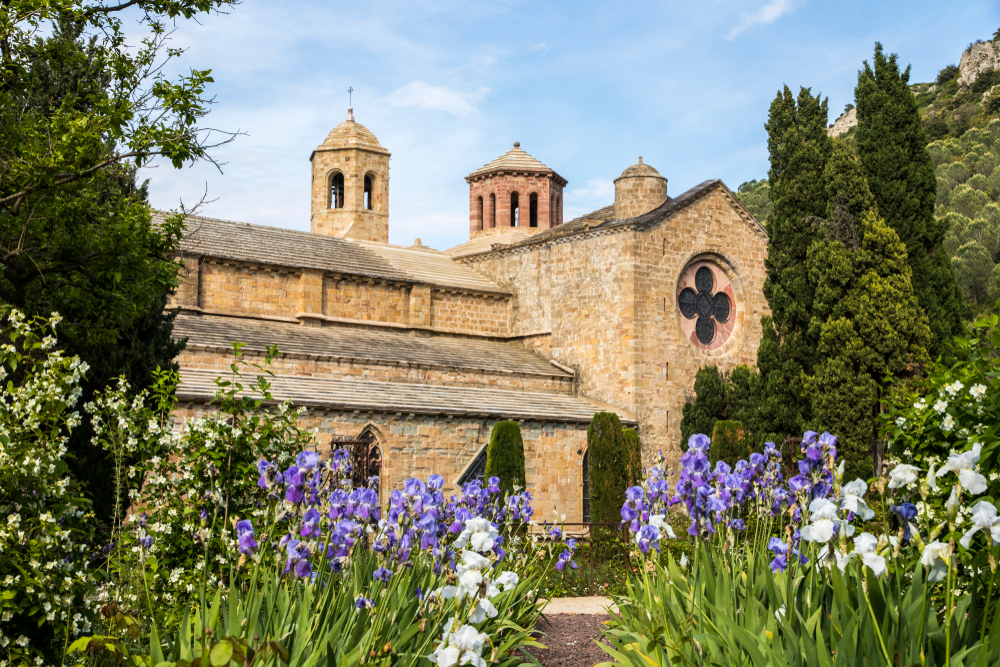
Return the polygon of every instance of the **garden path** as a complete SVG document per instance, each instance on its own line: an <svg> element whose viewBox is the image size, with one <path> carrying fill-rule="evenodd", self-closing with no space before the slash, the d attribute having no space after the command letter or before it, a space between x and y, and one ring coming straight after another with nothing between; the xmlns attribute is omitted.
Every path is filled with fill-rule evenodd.
<svg viewBox="0 0 1000 667"><path fill-rule="evenodd" d="M545 609L545 618L539 621L536 636L548 649L530 649L532 655L545 667L592 667L598 663L611 661L611 657L594 642L602 638L604 625L610 617L606 612L609 606L613 609L609 599L601 597L578 597L574 598L558 598L551 600Z"/></svg>

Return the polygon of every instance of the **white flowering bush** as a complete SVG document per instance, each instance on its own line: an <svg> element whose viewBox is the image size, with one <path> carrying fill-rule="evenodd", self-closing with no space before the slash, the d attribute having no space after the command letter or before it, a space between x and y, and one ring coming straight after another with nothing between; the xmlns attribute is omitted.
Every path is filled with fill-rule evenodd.
<svg viewBox="0 0 1000 667"><path fill-rule="evenodd" d="M0 583L0 664L45 664L54 661L74 635L90 631L95 611L91 596L95 577L88 568L88 541L92 538L89 505L70 476L66 462L68 433L82 420L76 406L81 394L80 384L88 367L76 357L67 357L57 349L56 327L61 319L54 313L50 319L26 319L18 310L9 310L0 319L4 340L0 348Z"/></svg>
<svg viewBox="0 0 1000 667"><path fill-rule="evenodd" d="M913 502L922 514L940 522L945 520L945 505L958 476L947 476L942 471L952 457L976 448L978 465L987 486L979 492L1000 498L1000 315L995 311L975 322L969 338L955 338L953 354L958 360L950 364L938 364L931 367L926 377L914 387L899 390L887 401L882 433L889 450L886 460L887 467L898 472L891 482L898 501ZM971 508L964 506L959 511L963 519L971 517ZM921 476L914 473L918 468L925 472Z"/></svg>
<svg viewBox="0 0 1000 667"><path fill-rule="evenodd" d="M132 504L117 532L111 566L119 575L100 594L101 602L113 602L132 613L150 603L170 609L187 600L206 575L204 554L211 554L214 585L223 586L239 556L236 534L228 530L211 530L212 521L228 526L240 520L263 518L265 498L257 484L257 462L263 457L287 467L298 453L312 444L313 435L297 426L299 411L289 402L274 404L270 392L268 367L278 351L272 348L261 364L247 363L240 353L241 344L234 344L235 357L228 377L217 379L218 387L214 401L218 409L200 418L174 423L172 416L177 375L172 372L158 372L153 387L134 396L124 379L86 406L92 417L96 438L118 462L135 461L119 468L119 479ZM133 580L139 561L143 571L150 570L147 582ZM243 377L250 370L253 380Z"/></svg>

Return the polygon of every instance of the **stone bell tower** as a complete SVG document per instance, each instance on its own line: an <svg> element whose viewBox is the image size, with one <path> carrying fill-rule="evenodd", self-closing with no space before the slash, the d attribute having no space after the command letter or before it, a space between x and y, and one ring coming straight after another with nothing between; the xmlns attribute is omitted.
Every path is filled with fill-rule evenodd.
<svg viewBox="0 0 1000 667"><path fill-rule="evenodd" d="M354 120L353 109L348 109L348 119L334 128L323 143L314 150L310 157L312 166L311 207L311 231L315 233L366 241L388 242L389 187L389 152L382 147L372 132Z"/></svg>

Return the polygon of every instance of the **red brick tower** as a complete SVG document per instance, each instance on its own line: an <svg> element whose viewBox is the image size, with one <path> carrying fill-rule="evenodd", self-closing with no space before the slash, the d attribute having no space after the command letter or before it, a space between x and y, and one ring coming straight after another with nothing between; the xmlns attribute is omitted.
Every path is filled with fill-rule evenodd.
<svg viewBox="0 0 1000 667"><path fill-rule="evenodd" d="M563 222L563 188L568 182L551 169L521 149L519 142L514 142L514 148L466 177L470 185L470 238L508 233L517 230L530 234L557 226Z"/></svg>

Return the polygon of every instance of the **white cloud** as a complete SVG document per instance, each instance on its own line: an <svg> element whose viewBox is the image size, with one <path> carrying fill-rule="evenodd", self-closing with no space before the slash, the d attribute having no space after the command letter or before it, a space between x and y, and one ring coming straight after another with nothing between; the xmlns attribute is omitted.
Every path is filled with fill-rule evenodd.
<svg viewBox="0 0 1000 667"><path fill-rule="evenodd" d="M416 80L396 90L388 96L388 102L395 107L413 107L442 110L455 116L464 117L469 115L476 111L476 104L482 100L490 92L490 88L482 87L472 93L463 93L440 86L430 86L422 81Z"/></svg>
<svg viewBox="0 0 1000 667"><path fill-rule="evenodd" d="M550 45L545 41L536 44L530 47L529 46L529 51L533 51L531 52L542 50L548 50Z"/></svg>
<svg viewBox="0 0 1000 667"><path fill-rule="evenodd" d="M730 41L752 26L760 24L769 25L782 15L788 13L792 8L792 0L771 0L768 3L753 13L745 13L742 15L739 23L727 33L725 39Z"/></svg>

